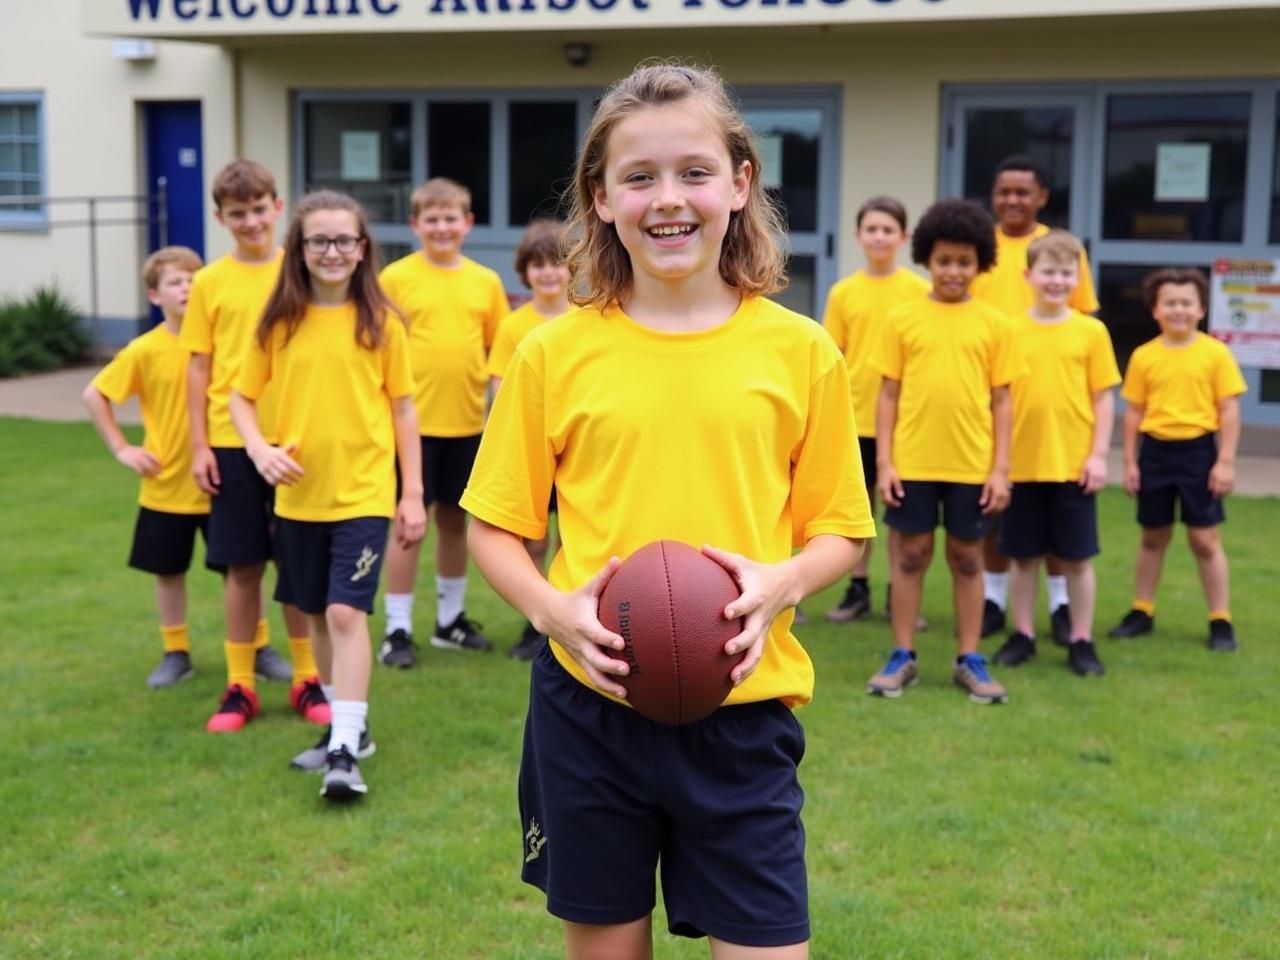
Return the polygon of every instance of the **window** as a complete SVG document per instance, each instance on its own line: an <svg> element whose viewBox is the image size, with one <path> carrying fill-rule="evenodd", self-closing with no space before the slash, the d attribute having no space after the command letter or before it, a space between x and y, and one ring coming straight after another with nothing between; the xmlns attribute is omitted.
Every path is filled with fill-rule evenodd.
<svg viewBox="0 0 1280 960"><path fill-rule="evenodd" d="M467 187L472 196L472 209L477 225L491 224L491 130L490 126L491 106L489 102L457 102L444 101L428 103L427 136L428 152L427 177L447 177Z"/></svg>
<svg viewBox="0 0 1280 960"><path fill-rule="evenodd" d="M11 221L38 221L43 219L45 206L36 200L44 194L41 133L41 99L34 95L0 95L0 219Z"/></svg>
<svg viewBox="0 0 1280 960"><path fill-rule="evenodd" d="M993 172L1002 160L1016 154L1027 155L1038 161L1049 175L1050 201L1037 219L1051 226L1066 228L1069 222L1075 117L1073 106L1047 105L1003 108L990 107L970 109L965 112L965 146L963 195L988 207L992 196Z"/></svg>
<svg viewBox="0 0 1280 960"><path fill-rule="evenodd" d="M780 202L790 231L813 232L818 230L819 150L823 124L822 110L805 108L748 109L743 114L756 136L761 155L763 184L770 195Z"/></svg>
<svg viewBox="0 0 1280 960"><path fill-rule="evenodd" d="M411 108L409 102L313 101L306 104L304 117L305 153L304 182L307 190L327 188L343 191L360 200L372 221L405 222L409 215L408 197L412 188L411 157Z"/></svg>
<svg viewBox="0 0 1280 960"><path fill-rule="evenodd" d="M1270 404L1280 404L1280 370L1262 369L1260 379L1260 402Z"/></svg>
<svg viewBox="0 0 1280 960"><path fill-rule="evenodd" d="M1236 243L1243 241L1245 178L1251 98L1247 93L1190 93L1182 94L1120 94L1108 97L1103 222L1104 240L1225 242Z"/></svg>
<svg viewBox="0 0 1280 960"><path fill-rule="evenodd" d="M530 102L512 101L509 106L508 167L508 224L521 229L535 217L563 215L561 199L571 185L577 139L577 105L576 101L558 102Z"/></svg>

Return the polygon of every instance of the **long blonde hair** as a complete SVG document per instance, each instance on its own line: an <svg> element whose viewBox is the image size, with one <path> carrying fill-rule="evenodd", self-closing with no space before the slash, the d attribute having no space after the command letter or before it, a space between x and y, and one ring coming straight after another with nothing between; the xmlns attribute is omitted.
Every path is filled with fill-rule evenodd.
<svg viewBox="0 0 1280 960"><path fill-rule="evenodd" d="M613 226L600 220L594 208L594 192L604 181L609 137L617 124L646 108L690 101L706 111L723 137L735 172L747 161L752 171L748 197L742 210L732 212L721 249L719 272L725 283L745 296L770 294L784 288L787 281L784 248L785 229L780 209L763 187L760 156L753 135L721 79L709 69L666 62L643 64L609 88L594 114L577 161L572 189L569 234L576 239L566 257L571 274L570 299L577 304L603 307L623 300L633 285L632 263Z"/></svg>

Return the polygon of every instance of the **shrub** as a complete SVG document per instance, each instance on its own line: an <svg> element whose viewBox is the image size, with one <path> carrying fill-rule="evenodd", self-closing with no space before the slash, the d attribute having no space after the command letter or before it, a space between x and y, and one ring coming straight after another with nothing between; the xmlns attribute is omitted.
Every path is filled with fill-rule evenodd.
<svg viewBox="0 0 1280 960"><path fill-rule="evenodd" d="M90 340L79 314L69 300L53 286L39 287L25 299L6 299L0 302L0 377L10 377L24 373L51 370L84 358L90 348Z"/></svg>

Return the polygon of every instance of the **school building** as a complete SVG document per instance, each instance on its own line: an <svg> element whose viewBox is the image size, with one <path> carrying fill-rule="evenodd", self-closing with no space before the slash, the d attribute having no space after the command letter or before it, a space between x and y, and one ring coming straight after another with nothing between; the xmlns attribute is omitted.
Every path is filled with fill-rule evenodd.
<svg viewBox="0 0 1280 960"><path fill-rule="evenodd" d="M473 190L477 223L467 250L520 290L510 264L516 240L530 216L553 210L598 92L644 58L679 57L717 65L735 88L762 143L766 181L787 207L793 286L781 299L807 314L819 316L829 285L861 262L851 223L861 201L876 192L900 196L914 216L939 195L988 196L992 166L1010 152L1029 152L1051 170L1052 199L1043 219L1071 229L1087 241L1106 321L1121 359L1156 331L1138 299L1139 280L1154 265L1280 260L1280 4L1273 0L31 0L5 3L0 55L0 296L55 278L93 316L103 339L128 337L147 314L136 270L148 248L162 241L189 243L211 258L227 251L227 238L209 213L208 183L219 165L239 154L260 160L275 172L286 197L323 185L349 191L367 205L388 258L411 248L407 203L412 186L431 175L455 176ZM1280 427L1280 361L1247 365L1246 423Z"/></svg>

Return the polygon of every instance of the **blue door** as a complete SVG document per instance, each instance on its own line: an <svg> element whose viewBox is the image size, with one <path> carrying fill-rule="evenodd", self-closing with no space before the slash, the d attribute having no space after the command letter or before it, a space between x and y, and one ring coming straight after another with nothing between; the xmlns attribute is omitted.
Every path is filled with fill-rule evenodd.
<svg viewBox="0 0 1280 960"><path fill-rule="evenodd" d="M147 192L152 198L149 208L148 251L152 252L165 245L184 245L204 256L204 201L201 103L197 102L152 102L144 105ZM151 307L149 327L161 321L158 309Z"/></svg>

